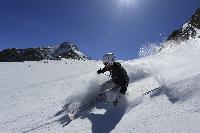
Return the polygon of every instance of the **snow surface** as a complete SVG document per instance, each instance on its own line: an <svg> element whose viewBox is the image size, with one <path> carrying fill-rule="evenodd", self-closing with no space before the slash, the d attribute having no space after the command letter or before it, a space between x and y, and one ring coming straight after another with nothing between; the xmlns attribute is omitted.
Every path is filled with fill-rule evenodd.
<svg viewBox="0 0 200 133"><path fill-rule="evenodd" d="M70 122L66 113L62 109L62 105L71 100L76 100L81 104L85 102L95 94L98 93L99 86L111 78L102 74L100 75L96 74L96 70L103 67L102 62L92 61L93 60L79 61L73 60L49 61L49 63L37 62L11 63L0 63L0 129L2 133L39 132L46 132L59 133L63 132L76 133L107 133L111 132L122 133L131 133L135 132L140 133L175 133L196 133L200 131L200 65L199 61L200 57L200 39L192 39L175 47L167 47L157 54L133 60L121 62L127 71L130 78L130 82L126 97L122 99L117 107L111 105L112 98L109 97L107 102L102 102L97 104L93 107L85 111L76 119ZM143 96L144 93L159 86L159 90L149 95Z"/></svg>

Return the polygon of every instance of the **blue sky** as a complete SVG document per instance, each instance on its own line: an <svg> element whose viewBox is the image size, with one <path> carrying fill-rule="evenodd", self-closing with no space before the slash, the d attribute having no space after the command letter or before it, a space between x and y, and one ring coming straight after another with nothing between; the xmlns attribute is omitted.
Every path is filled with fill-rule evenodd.
<svg viewBox="0 0 200 133"><path fill-rule="evenodd" d="M77 44L77 45L82 52L92 57L97 59L101 58L104 53L109 52L115 53L118 59L122 59L126 60L130 59L137 58L139 48L149 42L160 42L174 30L180 28L183 24L189 20L192 15L200 5L200 0L0 0L0 50L13 47L20 48L24 48L42 46L55 44L59 44L65 41L69 41Z"/></svg>

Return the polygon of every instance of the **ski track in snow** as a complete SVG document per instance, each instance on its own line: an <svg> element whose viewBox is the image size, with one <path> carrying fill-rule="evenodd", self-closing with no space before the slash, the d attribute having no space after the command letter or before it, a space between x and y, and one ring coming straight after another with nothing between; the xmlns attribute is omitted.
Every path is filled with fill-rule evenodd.
<svg viewBox="0 0 200 133"><path fill-rule="evenodd" d="M35 62L13 63L0 63L0 126L1 132L90 132L97 133L120 132L147 132L179 132L183 133L192 132L199 132L200 128L200 65L199 61L200 57L200 39L192 39L172 48L166 48L159 53L133 60L121 62L127 71L130 78L130 82L126 96L120 100L119 106L114 107L110 104L114 95L112 92L108 93L107 101L100 102L80 113L77 118L71 121L66 113L61 106L69 101L77 101L77 106L85 103L97 93L103 83L111 79L103 74L99 75L95 73L98 69L103 67L102 62L92 61L79 61L73 60L49 61L49 63ZM143 94L154 89L157 90L147 95Z"/></svg>

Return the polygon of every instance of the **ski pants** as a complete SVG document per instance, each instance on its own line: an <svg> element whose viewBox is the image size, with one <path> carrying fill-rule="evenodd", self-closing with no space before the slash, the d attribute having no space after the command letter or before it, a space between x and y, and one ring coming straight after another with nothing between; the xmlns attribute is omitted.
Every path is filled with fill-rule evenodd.
<svg viewBox="0 0 200 133"><path fill-rule="evenodd" d="M112 79L108 81L101 85L100 92L101 93L102 93L109 90L116 90L123 94L125 94L125 93L127 90L127 86L125 85L119 85L114 83Z"/></svg>

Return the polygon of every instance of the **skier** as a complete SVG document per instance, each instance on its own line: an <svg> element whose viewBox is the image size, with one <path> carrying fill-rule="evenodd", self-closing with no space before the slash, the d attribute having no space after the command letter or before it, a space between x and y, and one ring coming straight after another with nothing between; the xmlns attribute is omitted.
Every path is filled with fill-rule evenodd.
<svg viewBox="0 0 200 133"><path fill-rule="evenodd" d="M113 83L120 88L119 91L119 92L115 97L115 101L114 99L113 105L116 105L118 102L118 100L121 96L121 94L125 95L125 93L127 90L128 85L129 81L129 78L126 71L119 62L115 62L115 55L112 53L108 53L104 55L102 59L103 63L105 66L102 70L101 68L96 72L99 74L103 73L107 71L109 71L112 78ZM104 87L103 89L105 89Z"/></svg>

